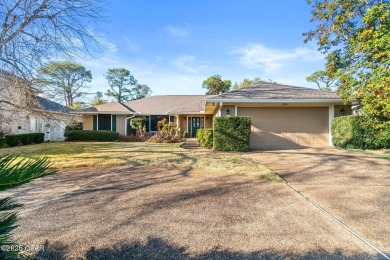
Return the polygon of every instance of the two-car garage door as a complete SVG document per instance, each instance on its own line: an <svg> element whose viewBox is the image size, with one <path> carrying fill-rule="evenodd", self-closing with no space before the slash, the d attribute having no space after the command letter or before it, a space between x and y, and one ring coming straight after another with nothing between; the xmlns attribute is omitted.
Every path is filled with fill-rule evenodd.
<svg viewBox="0 0 390 260"><path fill-rule="evenodd" d="M238 107L238 116L247 116L251 117L252 123L252 133L250 139L250 147L254 149L279 148L285 148L301 146L318 147L328 146L329 119L328 115L329 111L328 107L277 108L250 108Z"/></svg>

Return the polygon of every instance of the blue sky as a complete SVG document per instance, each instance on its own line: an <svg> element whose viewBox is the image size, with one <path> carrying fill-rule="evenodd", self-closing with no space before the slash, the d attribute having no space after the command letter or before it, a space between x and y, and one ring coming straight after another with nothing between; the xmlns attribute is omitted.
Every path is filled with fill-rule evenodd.
<svg viewBox="0 0 390 260"><path fill-rule="evenodd" d="M234 82L258 76L264 79L270 79L285 84L316 88L315 84L306 82L305 77L324 66L324 56L318 51L315 43L304 44L302 33L315 26L310 22L310 8L304 0L280 0L276 1L256 0L192 0L180 1L146 0L116 1L112 0L108 8L108 21L99 23L95 32L104 36L103 44L108 48L98 59L82 61L83 65L93 72L92 90L106 91L108 85L103 75L108 68L121 67L129 69L139 83L146 84L152 89L154 95L169 94L205 94L201 86L203 80L212 75L221 75L222 79L228 79Z"/></svg>

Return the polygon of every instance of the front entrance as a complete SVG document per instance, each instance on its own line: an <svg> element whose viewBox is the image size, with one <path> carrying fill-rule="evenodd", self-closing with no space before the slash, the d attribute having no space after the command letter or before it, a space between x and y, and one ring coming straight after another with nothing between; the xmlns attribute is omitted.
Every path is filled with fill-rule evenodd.
<svg viewBox="0 0 390 260"><path fill-rule="evenodd" d="M197 130L200 128L200 117L192 117L191 137L196 137Z"/></svg>
<svg viewBox="0 0 390 260"><path fill-rule="evenodd" d="M197 130L201 128L204 128L204 118L202 117L189 117L188 120L188 131L190 132L191 136L192 137L196 137Z"/></svg>

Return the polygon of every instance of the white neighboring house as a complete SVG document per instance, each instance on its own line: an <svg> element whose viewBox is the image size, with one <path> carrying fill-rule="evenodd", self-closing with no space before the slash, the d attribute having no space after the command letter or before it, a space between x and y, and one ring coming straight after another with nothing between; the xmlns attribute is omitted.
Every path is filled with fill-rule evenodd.
<svg viewBox="0 0 390 260"><path fill-rule="evenodd" d="M3 71L0 71L0 132L17 134L18 133L40 132L45 133L45 141L64 141L65 126L76 121L80 121L75 111L58 103L54 102L42 97L36 95L38 91L32 88L28 82Z"/></svg>
<svg viewBox="0 0 390 260"><path fill-rule="evenodd" d="M26 132L41 132L45 133L45 141L62 141L66 138L64 138L65 127L69 124L77 120L77 117L73 110L69 109L69 108L55 102L49 100L42 97L37 97L40 108L35 109L38 113L26 116Z"/></svg>
<svg viewBox="0 0 390 260"><path fill-rule="evenodd" d="M2 128L5 133L24 133L41 132L45 134L45 141L64 141L64 137L65 127L69 124L77 120L77 115L70 109L60 104L41 97L36 97L38 101L38 107L33 109L27 113L19 112L14 114L10 120L5 124L2 125Z"/></svg>

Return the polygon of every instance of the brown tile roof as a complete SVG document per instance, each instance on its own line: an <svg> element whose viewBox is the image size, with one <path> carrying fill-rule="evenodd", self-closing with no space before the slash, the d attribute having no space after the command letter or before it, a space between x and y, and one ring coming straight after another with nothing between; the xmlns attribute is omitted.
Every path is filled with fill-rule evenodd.
<svg viewBox="0 0 390 260"><path fill-rule="evenodd" d="M262 83L255 85L224 93L207 99L211 101L235 100L239 101L245 99L249 100L253 99L254 101L259 100L268 99L266 100L277 99L336 99L338 100L342 98L335 93L336 92L331 92L315 89L300 87L271 83Z"/></svg>
<svg viewBox="0 0 390 260"><path fill-rule="evenodd" d="M213 96L201 95L157 95L142 99L130 101L124 104L130 107L137 112L144 115L159 115L181 113L185 112L192 113L201 113L205 108L206 99Z"/></svg>
<svg viewBox="0 0 390 260"><path fill-rule="evenodd" d="M87 108L80 111L82 113L109 113L113 112L120 114L132 114L136 112L125 104L123 104L116 102L110 102L112 103L108 103L92 107Z"/></svg>

